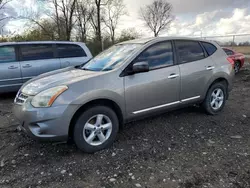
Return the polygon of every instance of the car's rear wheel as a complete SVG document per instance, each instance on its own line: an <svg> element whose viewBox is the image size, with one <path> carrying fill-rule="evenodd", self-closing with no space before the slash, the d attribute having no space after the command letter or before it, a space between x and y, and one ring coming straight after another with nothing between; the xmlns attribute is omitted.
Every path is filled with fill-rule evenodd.
<svg viewBox="0 0 250 188"><path fill-rule="evenodd" d="M95 106L88 109L82 113L76 122L74 129L74 133L73 137L76 144L78 148L85 152L90 153L91 153L110 147L114 141L117 135L119 128L119 122L116 114L111 108L104 106Z"/></svg>
<svg viewBox="0 0 250 188"><path fill-rule="evenodd" d="M236 75L240 70L241 66L241 63L238 61L236 61L234 65L234 70Z"/></svg>
<svg viewBox="0 0 250 188"><path fill-rule="evenodd" d="M202 105L205 110L208 114L213 115L218 114L224 107L226 101L227 95L227 84L224 82L216 82L218 83L214 83L209 89L206 96L205 100L204 100Z"/></svg>

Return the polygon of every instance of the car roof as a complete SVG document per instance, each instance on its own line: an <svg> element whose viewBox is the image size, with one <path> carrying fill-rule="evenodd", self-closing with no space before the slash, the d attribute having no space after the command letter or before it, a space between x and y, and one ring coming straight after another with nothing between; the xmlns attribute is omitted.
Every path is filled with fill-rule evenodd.
<svg viewBox="0 0 250 188"><path fill-rule="evenodd" d="M154 37L150 38L146 38L131 40L120 43L118 44L145 44L149 42L158 42L168 40L193 40L202 41L209 42L206 40L204 40L200 38L183 37L182 37Z"/></svg>
<svg viewBox="0 0 250 188"><path fill-rule="evenodd" d="M85 44L81 42L62 41L24 41L22 42L4 42L0 43L0 47L2 45L10 45L25 44L49 44L47 43L52 44Z"/></svg>

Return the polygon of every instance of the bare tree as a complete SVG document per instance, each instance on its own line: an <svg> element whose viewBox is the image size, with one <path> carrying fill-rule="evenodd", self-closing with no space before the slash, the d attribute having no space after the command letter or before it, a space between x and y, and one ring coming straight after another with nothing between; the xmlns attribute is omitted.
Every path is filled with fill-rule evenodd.
<svg viewBox="0 0 250 188"><path fill-rule="evenodd" d="M102 15L102 7L107 5L111 0L92 0L93 2L93 6L91 12L91 24L94 30L97 41L99 48L103 49L102 42L101 25L101 24L104 19Z"/></svg>
<svg viewBox="0 0 250 188"><path fill-rule="evenodd" d="M89 24L91 17L91 10L89 4L89 0L85 0L79 1L79 0L77 1L76 10L77 28L78 31L80 35L80 40L84 42L86 42L87 36L87 32Z"/></svg>
<svg viewBox="0 0 250 188"><path fill-rule="evenodd" d="M55 9L55 11L54 20L56 21L58 32L59 38L62 39L70 40L72 30L75 23L74 19L73 19L76 8L77 2L77 0L52 0L53 5ZM63 32L62 30L63 28ZM65 34L65 38L64 36Z"/></svg>
<svg viewBox="0 0 250 188"><path fill-rule="evenodd" d="M172 14L172 5L165 0L153 0L155 1L151 4L144 7L140 9L140 15L142 19L145 23L147 27L148 27L154 32L154 36L157 37L162 30L166 29L166 27L170 24L173 19Z"/></svg>
<svg viewBox="0 0 250 188"><path fill-rule="evenodd" d="M39 27L40 27L41 31L47 35L51 35L51 31L47 25L49 20L47 20L41 19L41 12L40 10L36 10L31 7L28 9L23 9L21 13L17 18L20 19L28 20L31 23L27 23L26 22L26 27L28 24L29 28L32 28L33 26L29 24L34 24ZM50 24L54 23L53 20L50 20L51 23ZM56 29L55 27L54 29Z"/></svg>
<svg viewBox="0 0 250 188"><path fill-rule="evenodd" d="M12 0L0 0L0 22L8 18L9 17L4 14L4 10L6 7L6 5Z"/></svg>
<svg viewBox="0 0 250 188"><path fill-rule="evenodd" d="M112 43L113 45L115 42L115 32L117 28L118 22L122 16L126 14L125 8L126 10L125 4L124 6L123 0L113 0L108 2L106 7L105 8L106 12L106 16L105 17L104 22L107 27L108 28Z"/></svg>
<svg viewBox="0 0 250 188"><path fill-rule="evenodd" d="M5 13L6 11L6 5L12 0L0 0L0 32L2 39L3 37L3 33L4 27L7 21L7 19L11 18Z"/></svg>
<svg viewBox="0 0 250 188"><path fill-rule="evenodd" d="M76 20L74 19L76 7L77 0L36 0L46 2L53 6L47 6L48 10L47 11L43 9L43 10L38 9L38 10L32 8L24 10L22 14L18 18L25 19L26 19L35 24L39 26L43 31L48 33L49 35L49 29L47 29L46 25L45 25L41 23L45 20L40 18L46 14L50 19L56 26L55 31L56 29L56 32L55 39L64 40L70 40L72 31Z"/></svg>

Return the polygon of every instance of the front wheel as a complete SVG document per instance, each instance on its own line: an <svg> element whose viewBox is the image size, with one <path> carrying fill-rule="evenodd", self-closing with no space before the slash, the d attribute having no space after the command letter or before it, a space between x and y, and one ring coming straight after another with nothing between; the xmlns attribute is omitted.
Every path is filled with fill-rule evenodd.
<svg viewBox="0 0 250 188"><path fill-rule="evenodd" d="M85 152L90 153L91 153L110 147L114 141L117 135L119 128L119 122L116 114L111 108L104 106L97 106L90 108L83 112L83 113L78 119L76 122L74 129L74 140L78 148Z"/></svg>
<svg viewBox="0 0 250 188"><path fill-rule="evenodd" d="M205 100L204 100L202 105L205 110L208 114L213 115L218 114L224 107L226 101L227 95L227 90L226 83L222 82L218 82L218 83L213 84L209 89L206 96Z"/></svg>

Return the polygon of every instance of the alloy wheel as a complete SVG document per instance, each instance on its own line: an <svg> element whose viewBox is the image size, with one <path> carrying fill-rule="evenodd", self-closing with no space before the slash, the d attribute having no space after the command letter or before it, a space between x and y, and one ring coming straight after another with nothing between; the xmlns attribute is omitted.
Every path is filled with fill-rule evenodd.
<svg viewBox="0 0 250 188"><path fill-rule="evenodd" d="M98 114L90 118L84 126L83 131L83 135L84 139L89 145L96 146L103 144L104 142L108 140L111 134L112 130L112 123L109 117L103 114Z"/></svg>
<svg viewBox="0 0 250 188"><path fill-rule="evenodd" d="M224 91L223 93L222 89L218 88L216 89L212 92L210 104L213 110L216 110L220 109L224 102Z"/></svg>

